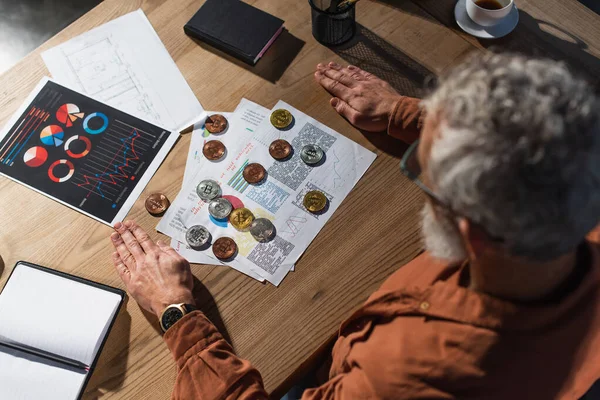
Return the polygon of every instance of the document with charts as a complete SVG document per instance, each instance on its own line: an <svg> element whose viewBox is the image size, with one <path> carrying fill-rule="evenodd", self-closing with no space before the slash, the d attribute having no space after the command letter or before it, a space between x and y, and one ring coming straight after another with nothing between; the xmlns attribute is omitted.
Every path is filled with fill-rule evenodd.
<svg viewBox="0 0 600 400"><path fill-rule="evenodd" d="M53 82L44 77L0 133L0 173L34 190L110 226L125 217L178 138L179 134L149 123Z"/></svg>
<svg viewBox="0 0 600 400"><path fill-rule="evenodd" d="M264 119L254 133L250 141L234 154L233 158L217 167L199 169L193 183L206 179L215 179L220 185L224 195L230 199L236 208L240 205L250 209L256 217L270 218L278 231L273 240L266 243L258 243L249 233L236 231L227 220L215 225L207 211L207 205L196 196L194 184L181 190L187 195L177 197L171 214L166 214L157 229L181 242L185 242L186 227L200 224L207 227L214 239L224 236L232 237L238 245L238 254L232 261L224 262L216 259L210 249L204 250L205 255L212 258L217 265L222 264L239 269L249 269L275 285L279 285L283 279L375 159L375 154L280 100L274 108L290 110L295 122L286 130L279 130L272 126L268 118ZM312 190L322 191L328 199L328 206L324 213L317 214L310 213L303 205L304 194ZM269 155L268 146L276 139L285 139L293 146L293 155L286 161L276 161ZM300 150L307 144L316 144L325 151L324 161L316 166L308 166L300 159ZM256 185L251 185L242 178L242 170L250 163L260 163L267 171L267 179Z"/></svg>
<svg viewBox="0 0 600 400"><path fill-rule="evenodd" d="M54 79L60 83L146 121L173 131L191 125L202 112L202 107L153 28L143 11L140 9L115 19L42 53L42 57Z"/></svg>

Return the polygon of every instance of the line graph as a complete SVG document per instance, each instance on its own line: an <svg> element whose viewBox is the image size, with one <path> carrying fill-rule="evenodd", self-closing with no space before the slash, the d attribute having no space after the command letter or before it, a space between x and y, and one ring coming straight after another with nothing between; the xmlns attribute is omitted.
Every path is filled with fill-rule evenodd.
<svg viewBox="0 0 600 400"><path fill-rule="evenodd" d="M294 237L298 234L303 227L306 222L308 222L307 218L301 215L294 216L290 216L286 221L287 228L282 229L282 233L286 233Z"/></svg>
<svg viewBox="0 0 600 400"><path fill-rule="evenodd" d="M108 130L102 140L87 159L73 183L79 187L87 190L87 198L94 195L115 203L123 191L127 183L137 180L135 173L139 166L141 154L150 149L155 136L116 119Z"/></svg>
<svg viewBox="0 0 600 400"><path fill-rule="evenodd" d="M341 187L337 185L342 182L343 182L343 178L342 177L338 171L338 164L340 163L340 159L337 155L334 148L333 148L332 153L335 158L333 168L335 174L334 181L334 188L336 188Z"/></svg>

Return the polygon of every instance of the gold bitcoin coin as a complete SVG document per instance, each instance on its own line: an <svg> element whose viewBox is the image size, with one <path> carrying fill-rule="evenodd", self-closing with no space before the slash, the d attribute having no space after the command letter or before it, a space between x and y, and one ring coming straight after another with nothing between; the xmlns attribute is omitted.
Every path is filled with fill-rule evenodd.
<svg viewBox="0 0 600 400"><path fill-rule="evenodd" d="M249 209L245 208L239 208L232 211L230 215L230 222L234 228L240 231L245 231L249 229L251 225L255 218L253 214Z"/></svg>
<svg viewBox="0 0 600 400"><path fill-rule="evenodd" d="M271 120L272 125L279 129L284 129L288 127L292 123L293 119L292 114L287 110L283 109L279 109L272 112L270 118L270 122Z"/></svg>
<svg viewBox="0 0 600 400"><path fill-rule="evenodd" d="M327 202L327 198L322 192L314 190L315 191L310 191L306 194L304 198L303 203L306 209L312 213L316 213L320 212L326 208Z"/></svg>

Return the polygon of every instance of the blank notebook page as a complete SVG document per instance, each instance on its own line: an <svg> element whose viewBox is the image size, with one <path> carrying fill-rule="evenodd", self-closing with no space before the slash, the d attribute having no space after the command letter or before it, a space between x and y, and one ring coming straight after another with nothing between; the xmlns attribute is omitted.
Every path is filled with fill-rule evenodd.
<svg viewBox="0 0 600 400"><path fill-rule="evenodd" d="M85 371L79 371L27 354L6 348L0 348L0 399L21 400L76 400L82 388L87 375Z"/></svg>
<svg viewBox="0 0 600 400"><path fill-rule="evenodd" d="M108 329L122 298L117 294L18 263L0 296L0 336L33 347L91 365Z"/></svg>

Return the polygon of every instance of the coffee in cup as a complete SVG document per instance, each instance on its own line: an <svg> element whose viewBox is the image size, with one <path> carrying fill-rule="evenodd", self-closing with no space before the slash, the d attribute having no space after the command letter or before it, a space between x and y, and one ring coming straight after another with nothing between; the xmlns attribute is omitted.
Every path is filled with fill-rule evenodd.
<svg viewBox="0 0 600 400"><path fill-rule="evenodd" d="M493 26L499 24L511 12L513 5L513 0L466 0L466 8L468 16L477 24L483 26Z"/></svg>
<svg viewBox="0 0 600 400"><path fill-rule="evenodd" d="M477 6L490 10L498 10L503 8L504 6L497 0L476 0L475 3Z"/></svg>

